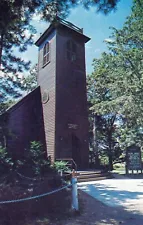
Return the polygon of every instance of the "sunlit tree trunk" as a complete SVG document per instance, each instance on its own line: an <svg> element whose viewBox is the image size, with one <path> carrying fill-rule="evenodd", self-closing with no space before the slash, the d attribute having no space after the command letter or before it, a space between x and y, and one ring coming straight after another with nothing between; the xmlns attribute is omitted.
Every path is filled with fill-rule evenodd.
<svg viewBox="0 0 143 225"><path fill-rule="evenodd" d="M97 135L97 128L96 123L97 123L96 119L96 115L94 113L93 118L93 148L95 155L95 161L96 167L98 167L99 169L100 164L98 150Z"/></svg>
<svg viewBox="0 0 143 225"><path fill-rule="evenodd" d="M4 35L5 34L1 33L0 38L0 70L2 66L2 55L3 47Z"/></svg>

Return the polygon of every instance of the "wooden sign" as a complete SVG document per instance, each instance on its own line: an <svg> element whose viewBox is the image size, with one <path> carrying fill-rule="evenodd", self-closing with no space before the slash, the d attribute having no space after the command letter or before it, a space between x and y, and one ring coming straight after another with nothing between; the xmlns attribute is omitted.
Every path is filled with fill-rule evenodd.
<svg viewBox="0 0 143 225"><path fill-rule="evenodd" d="M71 129L77 129L78 127L78 125L76 124L68 124L68 128Z"/></svg>
<svg viewBox="0 0 143 225"><path fill-rule="evenodd" d="M140 147L136 146L137 145L133 145L129 147L128 147L126 151L126 172L127 174L129 170L132 170L132 172L135 170L142 170L141 154L141 150Z"/></svg>

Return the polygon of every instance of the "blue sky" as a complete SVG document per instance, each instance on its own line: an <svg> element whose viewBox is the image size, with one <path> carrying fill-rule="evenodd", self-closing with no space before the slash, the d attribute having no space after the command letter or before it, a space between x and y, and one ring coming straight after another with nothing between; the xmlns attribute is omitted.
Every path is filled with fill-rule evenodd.
<svg viewBox="0 0 143 225"><path fill-rule="evenodd" d="M109 38L112 32L109 28L110 27L122 28L123 24L124 23L127 16L130 15L132 3L132 0L122 0L118 3L117 10L113 12L106 16L105 15L101 13L97 13L95 7L94 9L92 8L88 11L81 7L79 7L72 9L70 14L66 20L67 20L73 23L84 30L84 33L91 38L91 42L90 40L86 45L86 69L87 73L91 73L92 71L92 64L93 58L98 58L100 57L102 52L107 51L107 49L106 45L104 41L105 39ZM29 47L27 51L23 53L23 57L24 59L31 60L33 66L36 62L37 64L38 56L38 51L37 47L33 45L33 46ZM37 31L37 33L35 36L35 40L39 37L41 32L42 34L47 28L49 24L41 21L40 20L38 16L34 16L32 24L36 27Z"/></svg>

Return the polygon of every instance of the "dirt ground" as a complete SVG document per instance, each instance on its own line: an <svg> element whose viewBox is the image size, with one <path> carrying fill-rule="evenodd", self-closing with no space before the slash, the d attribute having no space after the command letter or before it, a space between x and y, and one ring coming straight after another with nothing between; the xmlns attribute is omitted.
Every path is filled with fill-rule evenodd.
<svg viewBox="0 0 143 225"><path fill-rule="evenodd" d="M111 207L104 205L104 204L85 193L81 191L79 191L80 203L80 213L81 214L72 216L64 221L60 221L52 225L143 225L143 216L135 213L134 214L125 210L124 208L120 207Z"/></svg>

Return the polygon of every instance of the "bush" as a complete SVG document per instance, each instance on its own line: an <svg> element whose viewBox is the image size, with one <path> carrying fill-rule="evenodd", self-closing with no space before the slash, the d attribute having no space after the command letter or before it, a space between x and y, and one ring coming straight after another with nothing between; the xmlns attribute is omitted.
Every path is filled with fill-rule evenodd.
<svg viewBox="0 0 143 225"><path fill-rule="evenodd" d="M51 216L54 220L57 216L62 216L69 211L71 204L71 195L70 190L65 190L40 198L32 200L25 201L17 203L13 203L2 205L0 205L0 224L3 225L21 225L30 224L29 221L34 221L37 217L37 219L46 217L51 218ZM51 175L51 178L40 182L35 182L29 181L26 186L22 187L21 182L18 182L12 185L10 184L1 184L0 189L0 201L15 199L24 198L31 196L37 195L52 191L53 190L58 188L62 186L60 179L60 177L52 177ZM56 183L55 180L59 182ZM28 221L27 223L24 221Z"/></svg>
<svg viewBox="0 0 143 225"><path fill-rule="evenodd" d="M47 173L52 171L51 165L51 161L47 158L46 153L43 148L42 144L40 142L32 141L30 144L30 148L25 150L24 160L23 158L21 161L21 166L19 166L19 169L23 171L25 174L30 173L30 175L35 176L41 176Z"/></svg>
<svg viewBox="0 0 143 225"><path fill-rule="evenodd" d="M62 161L57 161L53 164L53 168L57 171L60 171L65 172L69 170L68 166L66 165L69 163Z"/></svg>
<svg viewBox="0 0 143 225"><path fill-rule="evenodd" d="M13 166L13 162L11 157L9 155L5 148L4 149L1 145L0 148L0 173L1 175L5 173L7 173L12 170Z"/></svg>

